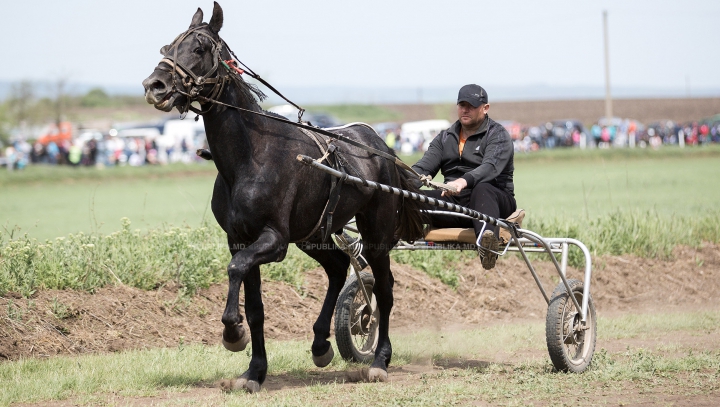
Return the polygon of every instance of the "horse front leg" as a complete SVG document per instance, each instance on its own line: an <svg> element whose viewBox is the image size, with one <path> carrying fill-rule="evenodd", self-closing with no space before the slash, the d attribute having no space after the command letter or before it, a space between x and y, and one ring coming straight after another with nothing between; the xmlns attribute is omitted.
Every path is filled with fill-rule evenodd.
<svg viewBox="0 0 720 407"><path fill-rule="evenodd" d="M235 258L240 252L240 244L231 240L228 237L228 244L232 255L232 259L228 267L229 284L228 289L228 293L225 310L221 320L225 326L222 336L222 344L228 351L237 352L244 350L250 341L250 336L245 330L242 324L243 318L239 311L239 291L243 278L243 274L238 271L236 266L240 260Z"/></svg>
<svg viewBox="0 0 720 407"><path fill-rule="evenodd" d="M284 259L287 249L287 241L271 228L264 229L259 239L247 248L234 254L228 268L229 281L228 298L222 321L225 326L223 333L223 341L233 343L246 340L244 330L241 325L242 319L239 312L239 289L241 284L245 282L245 308L252 344L252 356L249 368L238 379L223 382L222 387L226 390L234 390L243 389L249 392L257 392L267 376L267 358L264 343L264 310L261 295L260 270L259 265Z"/></svg>

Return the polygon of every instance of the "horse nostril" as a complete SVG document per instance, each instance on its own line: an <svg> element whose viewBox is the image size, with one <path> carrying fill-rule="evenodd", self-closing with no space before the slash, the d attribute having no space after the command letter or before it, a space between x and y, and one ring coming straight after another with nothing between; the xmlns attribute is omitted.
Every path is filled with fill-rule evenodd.
<svg viewBox="0 0 720 407"><path fill-rule="evenodd" d="M154 91L161 91L165 89L166 88L165 84L161 81L159 80L155 80L151 85L151 89Z"/></svg>

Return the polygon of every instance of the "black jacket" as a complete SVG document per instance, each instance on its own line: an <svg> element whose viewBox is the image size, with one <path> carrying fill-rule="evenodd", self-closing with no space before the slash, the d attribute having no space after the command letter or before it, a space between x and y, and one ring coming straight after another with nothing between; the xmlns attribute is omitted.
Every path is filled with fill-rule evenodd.
<svg viewBox="0 0 720 407"><path fill-rule="evenodd" d="M469 188L473 188L477 183L484 182L489 183L514 195L513 175L514 169L513 161L514 153L513 143L506 129L487 116L477 133L468 137L465 143L462 156L458 153L460 124L457 120L451 127L438 134L432 141L424 156L412 167L419 173L435 177L438 171L442 172L446 183L462 177L466 180Z"/></svg>

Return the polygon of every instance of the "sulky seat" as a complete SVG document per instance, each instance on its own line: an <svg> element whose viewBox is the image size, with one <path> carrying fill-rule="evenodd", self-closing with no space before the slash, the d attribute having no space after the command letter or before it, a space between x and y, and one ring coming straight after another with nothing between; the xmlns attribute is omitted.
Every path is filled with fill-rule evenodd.
<svg viewBox="0 0 720 407"><path fill-rule="evenodd" d="M476 243L476 236L473 228L443 228L430 230L425 236L424 241L440 242L447 242ZM507 218L507 221L517 223L520 228L522 226L522 222L525 216L525 211L522 209L518 209ZM507 244L511 238L510 232L501 227L499 234L503 244Z"/></svg>

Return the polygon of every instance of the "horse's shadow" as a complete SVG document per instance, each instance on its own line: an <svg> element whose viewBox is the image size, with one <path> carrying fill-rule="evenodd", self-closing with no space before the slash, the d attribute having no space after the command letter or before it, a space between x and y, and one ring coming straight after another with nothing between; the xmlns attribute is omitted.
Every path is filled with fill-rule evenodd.
<svg viewBox="0 0 720 407"><path fill-rule="evenodd" d="M366 382L368 365L354 365L344 370L316 370L312 371L300 370L268 375L262 387L266 391L277 391L285 389L301 388L319 385L340 385ZM391 366L388 370L390 382L402 383L417 380L424 376L436 374L449 370L472 370L479 373L486 371L491 365L499 363L473 359L453 358L451 359L419 360L400 366ZM164 375L156 378L153 383L159 387L169 387L186 386L198 388L222 388L221 384L222 380L194 382L184 375Z"/></svg>
<svg viewBox="0 0 720 407"><path fill-rule="evenodd" d="M357 365L346 370L326 371L299 371L268 375L263 385L264 391L276 391L287 389L307 387L316 385L349 384L366 382L368 365ZM493 363L488 361L455 358L423 362L415 362L400 366L391 366L388 370L388 381L393 382L404 382L416 380L425 375L438 374L447 370L473 370L477 372L483 372Z"/></svg>

